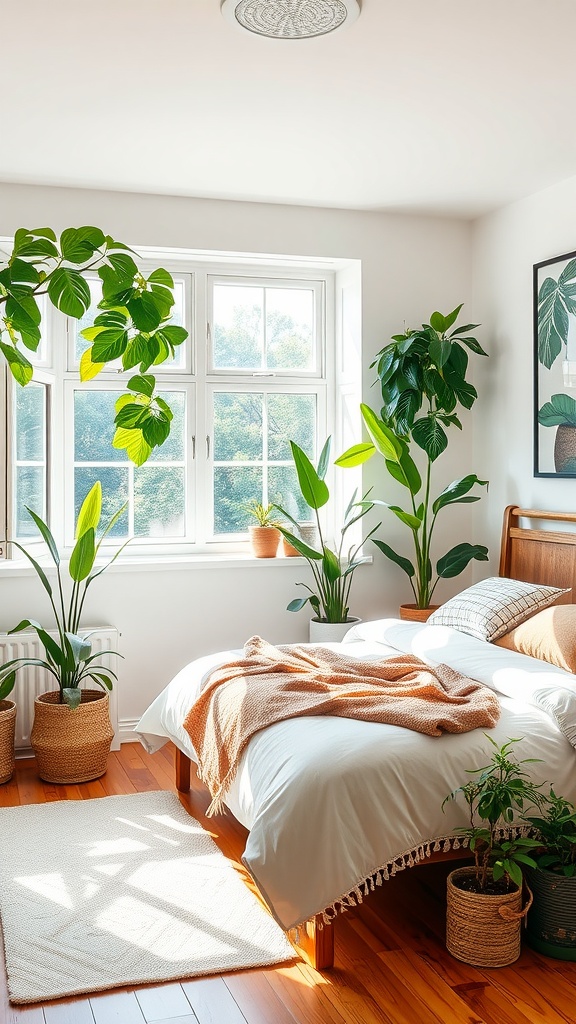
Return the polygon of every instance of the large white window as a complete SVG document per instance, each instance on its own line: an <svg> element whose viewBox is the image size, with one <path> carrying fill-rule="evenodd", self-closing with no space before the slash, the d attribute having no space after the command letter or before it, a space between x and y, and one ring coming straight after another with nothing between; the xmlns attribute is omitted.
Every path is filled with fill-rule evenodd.
<svg viewBox="0 0 576 1024"><path fill-rule="evenodd" d="M93 322L101 295L99 279L90 280L92 306L82 321L68 320L50 308L43 319L43 340L33 383L23 389L8 377L3 401L7 419L7 445L0 455L0 471L6 479L6 499L0 512L6 520L6 535L26 542L37 535L25 505L48 518L60 545L71 546L77 508L96 479L102 482L105 515L111 516L123 503L127 508L107 538L112 545L131 535L131 552L203 552L241 549L246 544L249 518L244 506L251 500L280 503L301 521L311 515L299 493L288 440L293 439L315 460L328 433L335 434L338 384L334 337L334 273L306 268L192 261L181 258L172 263L164 256L156 260L172 273L175 283L174 323L185 326L190 335L171 362L154 368L159 391L174 413L169 440L141 467L133 466L123 449L113 448L115 403L123 387L120 363L111 365L93 381L80 383L77 367L88 344L79 332Z"/></svg>

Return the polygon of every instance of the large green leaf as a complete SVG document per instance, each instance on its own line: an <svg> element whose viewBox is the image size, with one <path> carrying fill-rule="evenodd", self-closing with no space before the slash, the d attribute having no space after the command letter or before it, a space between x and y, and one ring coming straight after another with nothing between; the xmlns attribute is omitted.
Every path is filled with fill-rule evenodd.
<svg viewBox="0 0 576 1024"><path fill-rule="evenodd" d="M41 535L48 547L52 558L57 567L60 563L60 558L59 551L52 533L48 525L42 520L40 516L29 507L25 506L27 512L31 516Z"/></svg>
<svg viewBox="0 0 576 1024"><path fill-rule="evenodd" d="M480 480L474 473L469 475L451 482L440 494L433 503L432 508L434 514L437 514L439 510L447 505L460 502L465 495L476 485L488 487L488 481ZM471 500L479 500L477 497Z"/></svg>
<svg viewBox="0 0 576 1024"><path fill-rule="evenodd" d="M396 553L389 545L382 541L377 539L373 539L373 543L382 551L385 556L396 564L411 578L415 575L415 567L409 559Z"/></svg>
<svg viewBox="0 0 576 1024"><path fill-rule="evenodd" d="M96 553L95 538L95 530L91 527L79 536L74 547L70 558L69 569L71 578L76 582L80 582L86 578L91 572L94 562Z"/></svg>
<svg viewBox="0 0 576 1024"><path fill-rule="evenodd" d="M431 462L434 462L446 448L448 443L448 438L443 428L434 416L427 416L416 421L413 426L412 431L412 435L417 445L425 451Z"/></svg>
<svg viewBox="0 0 576 1024"><path fill-rule="evenodd" d="M322 570L324 575L329 582L332 583L339 579L342 574L342 568L339 560L336 554L326 546L323 547Z"/></svg>
<svg viewBox="0 0 576 1024"><path fill-rule="evenodd" d="M364 442L353 446L348 449L340 456L335 461L335 465L346 468L352 468L360 465L372 457L376 450L375 445L370 442Z"/></svg>
<svg viewBox="0 0 576 1024"><path fill-rule="evenodd" d="M94 341L91 358L94 363L105 363L120 358L123 354L129 342L129 336L128 331L118 328L105 328L100 330Z"/></svg>
<svg viewBox="0 0 576 1024"><path fill-rule="evenodd" d="M320 479L324 481L329 463L331 444L331 437L328 437L324 445L319 458L317 470L317 474Z"/></svg>
<svg viewBox="0 0 576 1024"><path fill-rule="evenodd" d="M329 491L325 481L320 478L305 452L295 442L290 441L291 450L297 473L300 489L305 502L313 509L318 509L324 506L329 499Z"/></svg>
<svg viewBox="0 0 576 1024"><path fill-rule="evenodd" d="M14 687L16 679L16 671L10 671L0 682L0 701L6 700L12 691Z"/></svg>
<svg viewBox="0 0 576 1024"><path fill-rule="evenodd" d="M561 425L576 426L576 400L567 394L561 393L552 395L550 402L545 403L539 411L538 416L538 422L543 426L550 426Z"/></svg>
<svg viewBox="0 0 576 1024"><path fill-rule="evenodd" d="M89 308L91 301L90 289L85 279L79 271L70 268L60 267L53 272L48 279L47 285L49 297L52 303L66 315L80 319Z"/></svg>
<svg viewBox="0 0 576 1024"><path fill-rule="evenodd" d="M102 504L102 489L100 481L96 481L86 496L83 502L79 512L76 525L75 538L77 539L90 528L96 531L98 527L100 520Z"/></svg>
<svg viewBox="0 0 576 1024"><path fill-rule="evenodd" d="M468 543L461 543L453 548L438 560L436 568L438 575L443 578L453 578L460 574L469 563L473 559L484 561L488 561L488 550L485 546L479 545L472 545Z"/></svg>
<svg viewBox="0 0 576 1024"><path fill-rule="evenodd" d="M60 236L60 247L64 259L75 264L82 264L88 261L97 249L104 245L105 238L104 234L99 228L87 226L65 229Z"/></svg>
<svg viewBox="0 0 576 1024"><path fill-rule="evenodd" d="M19 385L24 386L30 382L33 376L33 367L29 360L16 348L12 345L0 341L0 350L4 355L8 363L9 368L12 375Z"/></svg>
<svg viewBox="0 0 576 1024"><path fill-rule="evenodd" d="M73 712L81 703L81 691L79 687L73 687L71 688L63 688L61 692L64 701Z"/></svg>
<svg viewBox="0 0 576 1024"><path fill-rule="evenodd" d="M376 448L386 459L394 462L398 462L402 449L399 439L395 435L393 431L375 414L371 408L364 404L361 404L360 408L365 425L372 440Z"/></svg>
<svg viewBox="0 0 576 1024"><path fill-rule="evenodd" d="M418 530L421 525L421 519L418 517L394 505L388 505L389 510L402 522L412 530Z"/></svg>
<svg viewBox="0 0 576 1024"><path fill-rule="evenodd" d="M281 525L277 526L284 537L286 537L290 544L304 557L315 562L323 558L323 553L314 549L307 544L298 536L291 532Z"/></svg>
<svg viewBox="0 0 576 1024"><path fill-rule="evenodd" d="M137 466L143 465L147 460L151 454L152 448L146 441L143 436L142 430L138 429L130 429L120 427L116 429L112 442L112 446L118 450L125 450L131 461Z"/></svg>

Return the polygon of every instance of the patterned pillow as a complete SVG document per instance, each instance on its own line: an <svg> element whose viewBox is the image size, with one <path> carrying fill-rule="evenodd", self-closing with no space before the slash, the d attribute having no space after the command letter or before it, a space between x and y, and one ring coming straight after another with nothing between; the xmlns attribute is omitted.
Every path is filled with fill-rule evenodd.
<svg viewBox="0 0 576 1024"><path fill-rule="evenodd" d="M428 625L446 625L483 640L494 641L540 610L550 605L569 590L549 587L501 577L492 577L472 586L450 600L433 613L428 620Z"/></svg>
<svg viewBox="0 0 576 1024"><path fill-rule="evenodd" d="M576 604L564 604L554 607L549 607L532 616L496 641L497 645L553 664L571 673L576 673Z"/></svg>

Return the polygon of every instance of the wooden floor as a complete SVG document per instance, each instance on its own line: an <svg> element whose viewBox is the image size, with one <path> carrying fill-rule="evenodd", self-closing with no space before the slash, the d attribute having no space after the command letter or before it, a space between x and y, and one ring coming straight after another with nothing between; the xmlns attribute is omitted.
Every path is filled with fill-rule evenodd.
<svg viewBox="0 0 576 1024"><path fill-rule="evenodd" d="M444 949L444 887L449 865L439 864L405 871L376 891L359 909L342 916L336 924L336 968L322 976L299 961L283 966L173 984L143 987L23 1009L9 1006L4 971L0 970L0 1024L211 1024L490 1024L576 1024L576 965L544 958L526 949L515 966L482 971L454 961ZM37 779L33 760L18 762L14 780L0 788L0 806L66 799L84 799L144 790L173 789L172 750L168 747L150 758L138 744L128 744L110 756L109 770L102 780L78 786L51 786ZM229 815L205 820L206 792L195 779L191 793L182 803L202 822L226 855L237 861L247 834Z"/></svg>

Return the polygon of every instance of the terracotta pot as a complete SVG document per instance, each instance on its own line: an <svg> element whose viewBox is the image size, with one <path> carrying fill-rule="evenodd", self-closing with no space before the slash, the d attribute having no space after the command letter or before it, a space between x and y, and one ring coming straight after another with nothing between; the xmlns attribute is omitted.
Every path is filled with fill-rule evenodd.
<svg viewBox="0 0 576 1024"><path fill-rule="evenodd" d="M349 617L346 622L338 623L327 622L314 618L310 619L309 630L309 639L311 643L340 642L350 629L362 620L358 617Z"/></svg>
<svg viewBox="0 0 576 1024"><path fill-rule="evenodd" d="M271 558L276 557L278 550L281 533L275 526L262 526L254 525L249 528L251 542L253 553L257 558Z"/></svg>
<svg viewBox="0 0 576 1024"><path fill-rule="evenodd" d="M317 543L317 527L313 524L299 524L299 534L302 541L313 548ZM300 556L300 553L283 535L282 540L283 552L286 557ZM296 532L294 528L292 532Z"/></svg>
<svg viewBox="0 0 576 1024"><path fill-rule="evenodd" d="M0 784L8 782L13 775L15 760L14 749L15 724L17 711L15 703L9 700L0 701Z"/></svg>
<svg viewBox="0 0 576 1024"><path fill-rule="evenodd" d="M432 613L440 606L438 605L433 605L423 609L417 608L416 604L404 604L400 606L399 613L401 619L404 620L420 622L426 622Z"/></svg>
<svg viewBox="0 0 576 1024"><path fill-rule="evenodd" d="M34 722L31 734L31 744L35 754L39 777L48 782L61 784L86 782L102 776L107 771L107 760L114 733L110 722L108 694L99 690L82 690L81 703L74 711L65 704L59 703L59 691L48 692L36 697Z"/></svg>

